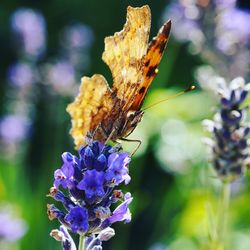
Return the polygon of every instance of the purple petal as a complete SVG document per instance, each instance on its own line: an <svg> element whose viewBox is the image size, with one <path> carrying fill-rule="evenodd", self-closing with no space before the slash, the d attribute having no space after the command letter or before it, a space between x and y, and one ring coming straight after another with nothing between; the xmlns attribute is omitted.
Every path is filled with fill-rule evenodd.
<svg viewBox="0 0 250 250"><path fill-rule="evenodd" d="M119 221L125 221L125 223L129 223L131 220L131 214L129 209L128 206L132 201L133 199L129 193L128 192L125 196L125 198L126 200L117 207L114 211L111 217L108 219L111 224L112 224Z"/></svg>

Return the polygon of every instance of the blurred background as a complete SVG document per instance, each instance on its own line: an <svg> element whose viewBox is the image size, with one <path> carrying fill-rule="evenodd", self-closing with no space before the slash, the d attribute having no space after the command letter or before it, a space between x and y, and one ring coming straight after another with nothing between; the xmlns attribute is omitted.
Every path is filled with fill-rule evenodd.
<svg viewBox="0 0 250 250"><path fill-rule="evenodd" d="M119 223L115 225L116 236L104 245L104 249L117 250L138 249L161 250L190 250L205 249L208 241L208 225L211 221L208 215L216 211L220 183L209 165L206 147L202 141L206 134L201 124L203 119L212 118L216 109L217 97L214 93L216 83L224 78L228 82L241 75L249 82L250 42L250 1L222 0L183 0L169 1L163 0L151 1L135 0L131 1L63 0L17 0L0 2L0 53L1 57L0 70L0 249L26 250L31 249L60 249L60 244L49 236L50 230L60 227L57 221L48 221L45 204L54 202L46 196L53 183L53 172L63 164L60 156L65 150L75 154L73 141L69 134L70 118L64 109L73 99L77 92L81 76L90 76L95 73L103 74L112 84L111 72L101 59L104 46L104 38L122 29L126 15L126 9L129 4L134 7L148 4L152 12L151 39L165 20L171 19L173 23L171 38L159 68L159 73L154 80L145 101L144 108L172 95L192 85L197 85L196 90L170 101L162 103L146 110L144 118L130 138L142 139L142 146L135 155L130 166L131 182L125 189L131 192L134 198L131 208L133 218L131 223L126 225ZM250 193L249 176L232 183L232 200L230 212L229 230L230 250L250 250ZM123 148L132 152L135 146L131 143L126 143Z"/></svg>

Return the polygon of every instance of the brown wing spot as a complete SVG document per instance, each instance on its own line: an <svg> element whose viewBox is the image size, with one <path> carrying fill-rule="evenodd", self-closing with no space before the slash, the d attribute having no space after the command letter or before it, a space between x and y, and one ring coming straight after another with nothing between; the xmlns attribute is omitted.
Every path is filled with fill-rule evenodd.
<svg viewBox="0 0 250 250"><path fill-rule="evenodd" d="M153 66L150 66L146 75L146 77L150 77L156 75L157 71L156 72L157 66L157 65Z"/></svg>
<svg viewBox="0 0 250 250"><path fill-rule="evenodd" d="M143 94L145 92L146 88L145 87L141 87L139 91L139 94Z"/></svg>
<svg viewBox="0 0 250 250"><path fill-rule="evenodd" d="M159 37L159 42L155 45L156 49L159 49L160 53L162 54L165 49L166 45L166 39L168 39L170 32L171 26L171 22L169 19L162 27L160 30L161 35Z"/></svg>
<svg viewBox="0 0 250 250"><path fill-rule="evenodd" d="M166 45L165 41L162 41L162 42L158 44L157 48L159 48L160 53L164 53L163 52L165 49Z"/></svg>
<svg viewBox="0 0 250 250"><path fill-rule="evenodd" d="M145 67L148 67L150 62L150 60L149 60L145 62Z"/></svg>
<svg viewBox="0 0 250 250"><path fill-rule="evenodd" d="M148 89L153 79L158 72L157 68L160 61L169 37L171 26L171 21L169 20L162 26L157 35L157 36L153 38L148 47L147 53L144 57L144 64L143 73L144 79L142 83L139 88L137 95L134 100L133 104L131 105L131 109L135 110L139 110L142 105L144 99ZM146 88L144 92L145 93L139 93L139 92L142 87Z"/></svg>

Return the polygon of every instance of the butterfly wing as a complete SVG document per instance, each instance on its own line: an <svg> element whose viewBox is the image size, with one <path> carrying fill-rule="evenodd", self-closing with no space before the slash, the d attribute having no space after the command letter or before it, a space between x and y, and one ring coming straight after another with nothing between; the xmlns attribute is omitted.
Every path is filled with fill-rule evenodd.
<svg viewBox="0 0 250 250"><path fill-rule="evenodd" d="M104 62L108 65L112 73L113 79L113 86L112 91L121 101L123 110L125 110L128 105L131 105L131 101L134 97L137 90L138 86L142 84L143 75L143 60L148 48L148 40L151 22L151 15L149 6L146 5L140 8L133 8L129 6L127 10L127 19L122 31L116 33L112 36L105 38L105 49L102 58Z"/></svg>
<svg viewBox="0 0 250 250"><path fill-rule="evenodd" d="M147 53L144 59L143 76L143 80L142 84L138 87L138 91L131 107L132 110L139 110L141 107L146 94L148 89L158 70L157 68L159 64L166 46L169 38L171 26L171 21L169 20L161 27L156 37L153 38L148 47Z"/></svg>
<svg viewBox="0 0 250 250"><path fill-rule="evenodd" d="M139 110L141 106L148 88L155 75L157 67L160 61L168 39L171 24L168 22L161 28L156 38L154 38L148 46L148 40L151 21L151 15L149 7L146 5L140 8L136 8L128 7L127 14L127 19L122 31L115 33L113 36L105 38L105 49L102 57L104 61L109 67L112 73L113 79L113 86L111 91L104 77L100 75L95 75L90 78L83 76L79 94L73 103L68 106L67 110L70 114L72 118L72 128L70 132L77 148L84 143L87 132L94 132L95 136L98 140L105 141L111 132L115 130L115 133L112 139L117 139L131 130L132 126L127 120L128 111Z"/></svg>
<svg viewBox="0 0 250 250"><path fill-rule="evenodd" d="M91 78L87 77L83 77L81 83L78 96L75 99L73 103L69 104L66 110L71 116L72 127L70 133L74 140L75 145L78 148L85 143L85 139L87 132L92 132L100 123L105 117L107 113L109 113L112 108L112 100L109 98L110 90L106 80L102 75L95 74Z"/></svg>

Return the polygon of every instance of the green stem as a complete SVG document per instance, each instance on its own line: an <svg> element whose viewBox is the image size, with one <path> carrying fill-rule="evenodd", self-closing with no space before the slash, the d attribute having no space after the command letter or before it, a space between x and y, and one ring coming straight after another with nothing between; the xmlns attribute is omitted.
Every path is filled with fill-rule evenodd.
<svg viewBox="0 0 250 250"><path fill-rule="evenodd" d="M217 232L216 242L215 243L216 247L213 249L220 250L225 250L226 248L226 232L227 226L228 214L230 199L230 183L226 182L224 182L222 186L221 197L220 205L219 210L217 228L216 232Z"/></svg>
<svg viewBox="0 0 250 250"><path fill-rule="evenodd" d="M83 236L79 236L79 243L78 250L85 250L84 243L84 239L86 238L82 235Z"/></svg>

